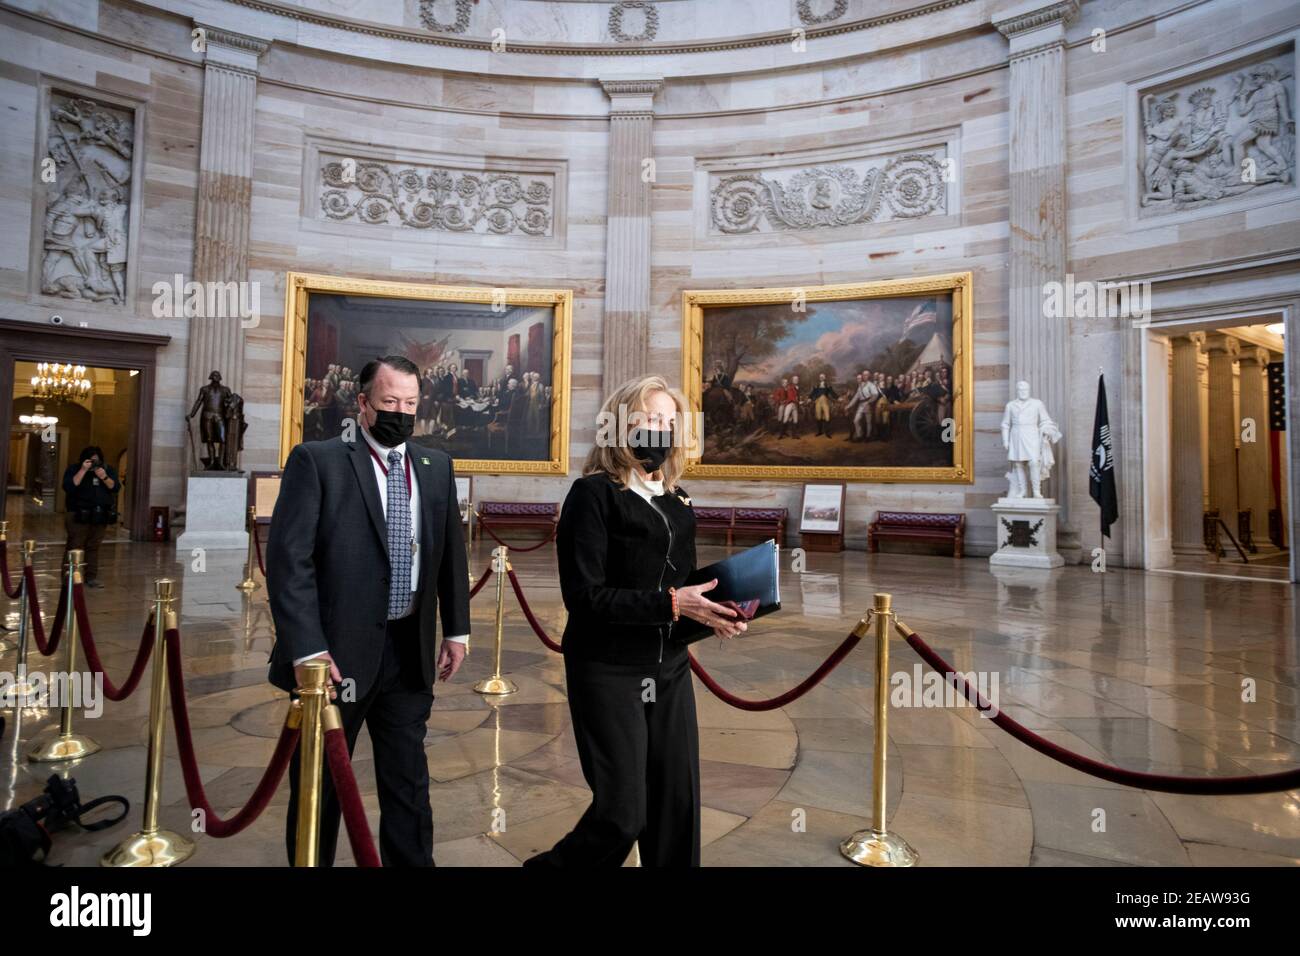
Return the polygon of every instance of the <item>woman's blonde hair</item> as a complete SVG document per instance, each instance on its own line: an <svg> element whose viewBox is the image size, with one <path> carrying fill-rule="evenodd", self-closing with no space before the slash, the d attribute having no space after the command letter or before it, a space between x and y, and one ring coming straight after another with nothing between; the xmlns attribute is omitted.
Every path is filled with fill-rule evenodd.
<svg viewBox="0 0 1300 956"><path fill-rule="evenodd" d="M628 432L633 428L646 425L636 413L646 413L649 397L657 392L666 393L674 402L676 411L673 427L673 442L661 467L665 490L672 490L685 467L688 406L682 392L671 387L661 375L646 375L627 381L613 391L605 401L598 416L596 441L586 459L582 472L584 476L600 473L608 474L618 485L626 485L633 470L639 466L635 448L627 446Z"/></svg>

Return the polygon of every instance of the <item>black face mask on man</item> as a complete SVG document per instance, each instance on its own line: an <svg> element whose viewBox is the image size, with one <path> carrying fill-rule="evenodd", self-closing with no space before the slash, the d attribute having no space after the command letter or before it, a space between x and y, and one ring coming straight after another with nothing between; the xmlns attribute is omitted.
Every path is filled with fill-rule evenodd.
<svg viewBox="0 0 1300 956"><path fill-rule="evenodd" d="M628 433L628 446L646 471L652 473L659 470L670 453L672 444L672 430L659 430L644 428L635 428Z"/></svg>
<svg viewBox="0 0 1300 956"><path fill-rule="evenodd" d="M415 414L375 408L375 420L369 427L370 433L375 440L385 447L392 448L405 442L413 433L415 421Z"/></svg>

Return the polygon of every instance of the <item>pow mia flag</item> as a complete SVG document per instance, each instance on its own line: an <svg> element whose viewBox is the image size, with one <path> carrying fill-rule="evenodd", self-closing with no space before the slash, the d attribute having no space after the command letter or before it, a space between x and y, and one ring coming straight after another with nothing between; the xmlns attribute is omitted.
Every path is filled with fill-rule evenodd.
<svg viewBox="0 0 1300 956"><path fill-rule="evenodd" d="M1118 509L1112 443L1103 373L1099 373L1097 398L1092 438L1089 474L1089 491L1091 498L1100 506L1100 527L1104 537L1110 537L1110 527L1118 518Z"/></svg>

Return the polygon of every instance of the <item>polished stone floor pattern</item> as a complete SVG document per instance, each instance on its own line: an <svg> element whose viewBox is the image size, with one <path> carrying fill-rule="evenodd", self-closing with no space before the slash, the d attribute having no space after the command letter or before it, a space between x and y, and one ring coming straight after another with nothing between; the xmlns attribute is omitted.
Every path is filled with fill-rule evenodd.
<svg viewBox="0 0 1300 956"><path fill-rule="evenodd" d="M700 661L726 688L750 698L776 695L802 679L837 645L881 590L891 593L899 614L955 666L997 678L1001 709L1053 741L1100 760L1159 773L1229 775L1280 771L1300 763L1300 673L1295 586L1284 583L1070 567L1055 572L991 571L985 560L850 552L808 555L806 571L782 571L783 610L723 647L711 640L696 645ZM1031 751L969 708L899 706L890 711L888 761L889 827L911 843L926 866L1300 865L1300 791L1221 798L1141 792L1092 778ZM439 684L426 738L438 865L513 866L567 833L589 802L569 724L561 659L539 643L506 590L503 671L520 686L517 694L492 700L472 691L473 682L491 673L495 588L489 585L473 601L473 649L453 683ZM870 824L874 654L867 640L813 692L776 712L752 713L729 708L696 682L702 763L704 866L852 866L837 851L842 838ZM270 757L287 699L264 680L273 635L264 586L249 599L233 587L242 576L241 555L209 553L202 571L171 545L128 543L104 548L103 590L89 592L96 640L111 677L120 682L133 657L156 577L177 579L188 698L203 778L214 806L225 812L243 804ZM76 724L105 750L61 771L75 777L84 799L117 792L133 801L129 820L99 833L58 832L51 862L86 866L139 826L145 763L147 682L134 696ZM57 723L57 713L10 710L0 758L0 807L10 808L37 794L54 766L29 764L21 757L30 739ZM287 782L265 815L242 834L222 841L200 834L193 864L282 865ZM551 547L511 558L531 604L550 634L559 637L564 622ZM187 833L191 823L169 724L162 825ZM37 552L38 581L47 615L54 609L61 546L52 540ZM373 827L379 824L370 747L363 732L353 761ZM895 638L890 669L897 681L912 677L920 658ZM0 644L0 671L14 670L13 634ZM472 566L485 567L489 550L476 544ZM702 563L726 553L719 547L700 547ZM339 864L352 863L346 840L340 840ZM10 565L18 565L16 537L11 534ZM49 669L33 649L30 667Z"/></svg>

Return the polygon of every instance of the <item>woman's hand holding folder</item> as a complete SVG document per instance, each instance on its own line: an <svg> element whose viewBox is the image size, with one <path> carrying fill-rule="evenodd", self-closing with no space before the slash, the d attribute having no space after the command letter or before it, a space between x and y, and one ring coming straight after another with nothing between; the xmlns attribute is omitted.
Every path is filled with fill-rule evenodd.
<svg viewBox="0 0 1300 956"><path fill-rule="evenodd" d="M680 614L712 628L715 635L724 639L733 637L747 629L747 625L744 620L737 620L739 616L735 608L714 602L704 597L704 593L716 587L719 581L715 578L701 584L681 587L677 588L678 608Z"/></svg>

